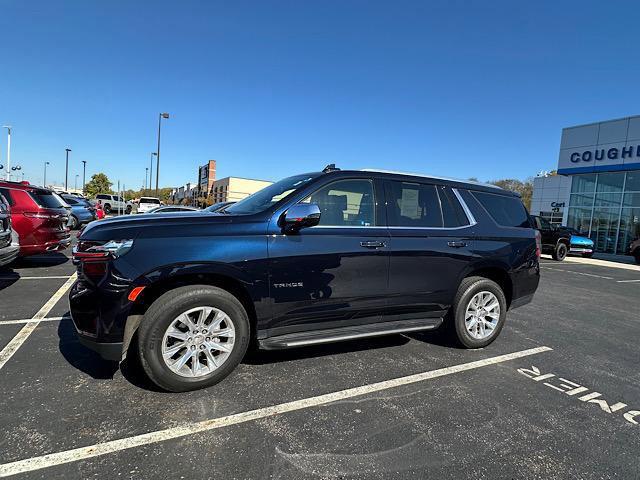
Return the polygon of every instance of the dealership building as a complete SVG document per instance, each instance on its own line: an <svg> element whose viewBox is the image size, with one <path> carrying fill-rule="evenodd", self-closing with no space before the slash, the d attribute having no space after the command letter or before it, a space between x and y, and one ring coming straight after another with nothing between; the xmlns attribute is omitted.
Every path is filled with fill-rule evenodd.
<svg viewBox="0 0 640 480"><path fill-rule="evenodd" d="M557 171L558 175L535 178L531 209L532 213L549 219L552 223L565 225L575 228L592 239L598 252L617 254L626 254L630 242L640 236L640 115L618 119L566 128L562 132Z"/></svg>

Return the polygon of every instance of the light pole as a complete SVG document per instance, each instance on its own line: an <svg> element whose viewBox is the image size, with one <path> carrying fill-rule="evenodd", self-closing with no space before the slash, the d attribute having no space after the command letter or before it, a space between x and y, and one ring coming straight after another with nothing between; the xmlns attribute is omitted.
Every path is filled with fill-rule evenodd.
<svg viewBox="0 0 640 480"><path fill-rule="evenodd" d="M80 174L76 174L75 177L74 186L74 190L78 191L77 190L77 182L79 175Z"/></svg>
<svg viewBox="0 0 640 480"><path fill-rule="evenodd" d="M160 152L161 125L161 120L170 118L168 113L159 113L158 132L158 137L157 152L156 179L156 183L155 188L156 196L158 196L159 174Z"/></svg>
<svg viewBox="0 0 640 480"><path fill-rule="evenodd" d="M157 154L156 152L152 152L150 156L150 160L149 179L149 190L153 189L152 188L153 167L153 157L158 155Z"/></svg>
<svg viewBox="0 0 640 480"><path fill-rule="evenodd" d="M66 153L66 158L65 177L65 191L69 192L68 191L68 166L69 152L71 152L71 149L67 148L65 149Z"/></svg>
<svg viewBox="0 0 640 480"><path fill-rule="evenodd" d="M46 187L46 179L47 165L48 165L51 163L47 161L45 162L44 163L44 172L43 183L43 187L47 188Z"/></svg>
<svg viewBox="0 0 640 480"><path fill-rule="evenodd" d="M147 167L145 167L145 178L143 186L143 189L146 189L147 185L147 180L149 168Z"/></svg>
<svg viewBox="0 0 640 480"><path fill-rule="evenodd" d="M85 178L86 170L86 165L87 161L84 160L82 161L83 165L83 175L82 188L83 194L85 193L86 177Z"/></svg>
<svg viewBox="0 0 640 480"><path fill-rule="evenodd" d="M4 125L3 128L7 128L7 136L8 134L7 141L7 180L10 180L10 173L11 169L10 162L10 156L11 136L11 132L12 126L8 125Z"/></svg>

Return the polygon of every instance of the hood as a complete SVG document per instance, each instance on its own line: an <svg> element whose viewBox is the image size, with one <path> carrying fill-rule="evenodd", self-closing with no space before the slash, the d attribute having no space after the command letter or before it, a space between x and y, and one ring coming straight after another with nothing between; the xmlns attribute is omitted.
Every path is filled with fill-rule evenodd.
<svg viewBox="0 0 640 480"><path fill-rule="evenodd" d="M192 212L181 212L157 214L137 214L94 221L88 224L78 237L83 240L106 240L118 238L135 238L144 228L153 227L160 227L173 229L185 225L220 223L218 224L227 224L232 222L233 216L223 214L199 211Z"/></svg>
<svg viewBox="0 0 640 480"><path fill-rule="evenodd" d="M575 245L593 245L594 243L590 238L582 236L575 235L571 235L570 242Z"/></svg>

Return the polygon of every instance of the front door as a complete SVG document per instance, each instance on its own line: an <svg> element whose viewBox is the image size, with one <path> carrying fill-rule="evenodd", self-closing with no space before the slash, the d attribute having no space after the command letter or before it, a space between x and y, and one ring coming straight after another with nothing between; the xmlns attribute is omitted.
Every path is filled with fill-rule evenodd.
<svg viewBox="0 0 640 480"><path fill-rule="evenodd" d="M302 201L318 204L321 212L320 225L301 229L298 233L288 234L278 233L269 237L270 286L273 313L268 335L272 336L308 330L327 329L371 323L380 321L385 306L388 274L387 231L379 217L383 209L376 204L377 192L372 179L357 178L334 181L320 188Z"/></svg>

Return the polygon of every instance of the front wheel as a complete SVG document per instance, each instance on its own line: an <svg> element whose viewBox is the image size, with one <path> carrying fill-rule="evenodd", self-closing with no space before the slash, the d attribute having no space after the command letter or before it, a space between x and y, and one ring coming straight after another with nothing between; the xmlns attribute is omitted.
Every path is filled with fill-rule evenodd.
<svg viewBox="0 0 640 480"><path fill-rule="evenodd" d="M70 216L68 223L68 227L70 230L74 230L79 227L79 222L77 218L76 217L72 215L73 216Z"/></svg>
<svg viewBox="0 0 640 480"><path fill-rule="evenodd" d="M564 243L558 243L555 249L552 254L552 258L555 260L559 261L563 261L566 257L568 253L568 248L566 244Z"/></svg>
<svg viewBox="0 0 640 480"><path fill-rule="evenodd" d="M457 292L451 314L455 329L457 339L465 348L481 348L487 346L496 339L504 325L506 318L507 305L505 296L500 286L493 281L483 277L468 277L463 280Z"/></svg>
<svg viewBox="0 0 640 480"><path fill-rule="evenodd" d="M640 264L640 251L636 251L634 254L634 257L637 264Z"/></svg>
<svg viewBox="0 0 640 480"><path fill-rule="evenodd" d="M591 253L583 253L582 256L584 258L592 258L593 254Z"/></svg>
<svg viewBox="0 0 640 480"><path fill-rule="evenodd" d="M205 285L192 285L171 290L156 300L145 314L139 328L138 349L142 367L149 378L158 386L168 391L179 392L198 389L214 385L230 374L241 361L248 347L250 336L249 320L243 305L230 293L222 289Z"/></svg>

